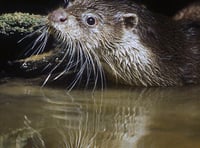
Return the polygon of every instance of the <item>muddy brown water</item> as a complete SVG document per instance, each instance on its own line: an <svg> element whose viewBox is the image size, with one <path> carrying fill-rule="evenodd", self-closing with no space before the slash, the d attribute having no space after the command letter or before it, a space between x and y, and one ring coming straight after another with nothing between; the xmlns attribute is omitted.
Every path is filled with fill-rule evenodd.
<svg viewBox="0 0 200 148"><path fill-rule="evenodd" d="M200 148L200 87L196 86L165 88L108 88L102 92L97 89L93 94L92 91L74 90L69 93L64 88L52 88L36 86L25 82L24 80L19 80L0 84L0 148Z"/></svg>

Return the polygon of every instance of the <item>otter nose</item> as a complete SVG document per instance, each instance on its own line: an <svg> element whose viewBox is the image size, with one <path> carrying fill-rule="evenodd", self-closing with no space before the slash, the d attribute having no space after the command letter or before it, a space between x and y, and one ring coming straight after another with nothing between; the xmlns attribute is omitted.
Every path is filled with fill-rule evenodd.
<svg viewBox="0 0 200 148"><path fill-rule="evenodd" d="M48 17L49 21L51 21L59 23L65 22L67 19L67 14L64 9L60 9L62 8L58 9L52 12Z"/></svg>

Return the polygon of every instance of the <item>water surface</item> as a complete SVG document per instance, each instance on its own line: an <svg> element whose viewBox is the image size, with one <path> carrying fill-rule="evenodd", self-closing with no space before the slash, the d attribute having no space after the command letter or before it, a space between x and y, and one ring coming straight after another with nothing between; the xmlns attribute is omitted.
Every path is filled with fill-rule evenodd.
<svg viewBox="0 0 200 148"><path fill-rule="evenodd" d="M93 93L92 91L74 90L69 93L63 88L50 88L46 87L41 89L40 86L36 86L23 80L18 80L0 84L0 148L200 148L200 86L171 88L113 88L107 89L102 92L97 90Z"/></svg>

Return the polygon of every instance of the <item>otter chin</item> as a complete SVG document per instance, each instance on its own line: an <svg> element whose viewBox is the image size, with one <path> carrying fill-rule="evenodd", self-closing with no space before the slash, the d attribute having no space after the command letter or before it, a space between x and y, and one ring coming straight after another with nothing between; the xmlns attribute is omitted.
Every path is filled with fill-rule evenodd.
<svg viewBox="0 0 200 148"><path fill-rule="evenodd" d="M77 79L79 79L85 70L88 80L91 75L95 77L94 81L100 80L103 84L104 81L133 86L179 86L189 84L198 84L200 81L200 23L197 21L193 22L186 20L174 20L171 18L153 13L141 6L134 3L131 5L125 1L89 0L74 0L62 8L62 7L49 13L47 26L49 34L53 35L58 41L61 47L70 58L68 63L66 63L66 68L63 73L73 67L78 70Z"/></svg>

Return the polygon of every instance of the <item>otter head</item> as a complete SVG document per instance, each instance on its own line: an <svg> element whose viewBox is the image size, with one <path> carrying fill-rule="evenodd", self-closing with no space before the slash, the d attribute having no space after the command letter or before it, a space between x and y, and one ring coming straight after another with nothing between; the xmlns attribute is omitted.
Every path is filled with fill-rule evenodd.
<svg viewBox="0 0 200 148"><path fill-rule="evenodd" d="M77 42L81 43L87 47L87 48L95 50L96 48L100 48L103 45L108 42L109 44L115 42L115 41L119 42L120 41L125 29L132 32L138 23L138 18L136 14L128 12L120 12L117 7L121 8L112 2L100 0L95 1L91 0L76 0L68 4L68 1L66 2L67 6L64 8L60 8L56 10L49 14L48 18L50 26L54 29L55 33L57 33L64 38L77 43Z"/></svg>
<svg viewBox="0 0 200 148"><path fill-rule="evenodd" d="M141 76L141 71L149 62L148 57L149 55L145 49L140 42L140 38L137 34L137 28L140 20L138 19L137 12L141 8L136 5L130 6L125 2L121 1L87 0L76 0L72 2L66 7L58 9L49 14L48 19L49 20L50 32L56 36L66 48L69 52L67 53L76 53L79 58L78 60L84 65L81 66L92 70L94 74L100 72L101 77L104 77L103 69L109 72L106 72L121 78L126 83L141 84L140 80L136 79ZM124 77L124 72L129 73ZM83 62L83 55L85 60Z"/></svg>

